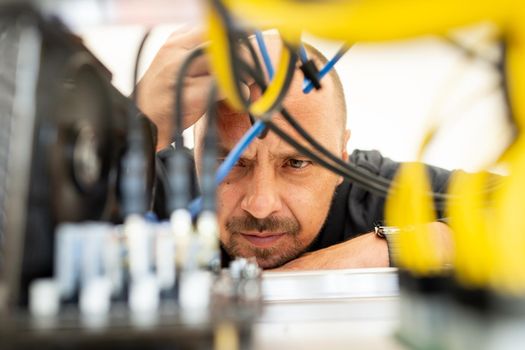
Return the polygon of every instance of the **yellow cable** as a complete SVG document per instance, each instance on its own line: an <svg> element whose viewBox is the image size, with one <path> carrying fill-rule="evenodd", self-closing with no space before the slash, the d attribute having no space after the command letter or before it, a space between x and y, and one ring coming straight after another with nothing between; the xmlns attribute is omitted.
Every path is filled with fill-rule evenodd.
<svg viewBox="0 0 525 350"><path fill-rule="evenodd" d="M512 103L513 117L520 133L516 141L510 146L502 160L509 172L509 176L505 177L502 187L495 196L496 220L493 228L497 242L495 251L496 255L496 271L493 282L495 288L501 293L511 294L521 296L525 295L525 228L525 221L522 216L525 211L525 136L523 132L525 128L525 102L523 98L525 91L525 28L520 17L517 13L509 27L510 34L508 38L507 67L510 73L508 76L509 92Z"/></svg>
<svg viewBox="0 0 525 350"><path fill-rule="evenodd" d="M232 108L241 111L248 111L255 117L260 118L271 112L278 107L278 101L284 92L283 90L287 88L288 78L290 71L295 72L295 67L292 62L293 56L290 49L285 44L281 50L281 54L274 78L270 83L266 90L258 100L252 103L246 108L243 102L244 100L236 86L236 77L232 74L234 61L230 54L231 44L228 40L227 28L224 20L215 8L210 6L208 10L209 37L210 43L208 52L211 58L211 64L219 86ZM297 42L299 35L293 35L294 42ZM287 34L290 38L294 32L290 30Z"/></svg>
<svg viewBox="0 0 525 350"><path fill-rule="evenodd" d="M518 127L521 131L525 130L525 101L523 97L525 96L525 23L523 13L519 13L515 19L514 17L514 22L509 25L509 32L507 38L508 42L507 53L507 65L508 73L507 75L509 87L510 98L512 102L513 115Z"/></svg>
<svg viewBox="0 0 525 350"><path fill-rule="evenodd" d="M226 26L221 17L211 5L208 9L208 33L210 44L208 47L208 53L211 59L211 66L217 80L218 85L220 89L226 96L227 100L231 107L237 110L244 110L244 106L243 99L236 87L235 78L232 73L231 64L232 58L230 54L230 44L226 30Z"/></svg>
<svg viewBox="0 0 525 350"><path fill-rule="evenodd" d="M447 215L453 233L454 243L454 264L456 278L463 286L473 288L489 288L494 269L494 242L492 238L492 233L489 228L494 209L488 206L484 187L490 175L486 172L473 173L455 172L451 178L450 193L453 199L447 203Z"/></svg>
<svg viewBox="0 0 525 350"><path fill-rule="evenodd" d="M281 30L302 30L321 37L348 42L363 41L379 41L399 39L428 34L446 34L449 29L482 21L492 21L498 25L502 25L511 13L524 12L525 4L517 0L503 0L496 2L489 0L467 0L463 1L451 0L361 0L329 1L325 0L302 2L294 0L225 0L224 2L228 8L237 18L241 18L258 27L275 27Z"/></svg>
<svg viewBox="0 0 525 350"><path fill-rule="evenodd" d="M509 176L505 177L502 185L495 198L496 221L494 228L496 262L493 283L495 288L502 293L521 296L525 296L525 222L523 218L525 210L524 200L525 196L525 138L521 137L513 146L512 156L508 157Z"/></svg>
<svg viewBox="0 0 525 350"><path fill-rule="evenodd" d="M279 97L286 82L289 69L289 65L291 60L291 55L289 49L286 48L286 45L283 45L281 56L278 67L272 80L263 95L256 101L249 106L249 110L252 115L256 117L261 117L277 107L273 105ZM295 67L291 68L295 70Z"/></svg>
<svg viewBox="0 0 525 350"><path fill-rule="evenodd" d="M423 163L403 163L395 179L396 186L387 199L385 216L388 225L397 226L401 228L396 245L400 267L408 269L417 276L427 276L439 273L443 264L437 249L438 240L429 224L436 220L428 181L426 168Z"/></svg>

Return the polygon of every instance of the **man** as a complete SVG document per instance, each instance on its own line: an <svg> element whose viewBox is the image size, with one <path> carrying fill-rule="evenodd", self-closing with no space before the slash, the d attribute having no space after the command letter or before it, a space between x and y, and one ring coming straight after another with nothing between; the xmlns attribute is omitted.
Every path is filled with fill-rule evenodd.
<svg viewBox="0 0 525 350"><path fill-rule="evenodd" d="M270 132L265 138L254 140L224 182L218 187L217 198L221 245L229 256L255 257L261 267L287 269L317 269L389 266L388 244L372 232L375 222L382 220L384 200L342 179L301 154ZM346 109L343 88L334 70L322 83L322 89L306 95L302 92L303 74L296 74L284 105L298 121L316 140L333 153L382 176L393 178L399 164L381 156L378 152L356 151L349 157L345 148L351 133L346 129ZM170 143L174 83L177 70L189 51L202 44L202 32L193 30L173 34L159 52L139 85L139 106L159 127L157 150L167 148ZM213 78L210 74L207 58L203 57L191 67L184 91L185 128L195 124L195 162L200 164L205 122L203 115L207 97ZM225 101L220 101L218 110L219 151L223 159L250 126L248 115L231 110ZM434 191L444 191L449 173L444 169L430 168ZM266 36L265 40L273 62L278 58L281 46L278 36ZM271 120L296 139L301 140L295 131L277 114ZM449 240L446 224L433 223L437 237L445 241ZM327 60L311 46L308 54L321 64ZM253 84L248 87L251 98L255 99L261 94Z"/></svg>

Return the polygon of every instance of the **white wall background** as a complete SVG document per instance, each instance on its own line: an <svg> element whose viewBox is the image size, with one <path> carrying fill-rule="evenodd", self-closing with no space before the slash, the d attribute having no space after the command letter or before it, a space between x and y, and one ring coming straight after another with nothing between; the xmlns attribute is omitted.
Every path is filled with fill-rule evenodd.
<svg viewBox="0 0 525 350"><path fill-rule="evenodd" d="M492 163L509 141L510 133L506 120L498 76L494 68L480 59L470 58L444 40L434 37L425 37L408 41L384 44L356 44L336 66L345 87L348 110L348 127L353 131L348 149L378 149L385 155L399 161L415 159L425 131L432 125L441 125L436 137L425 153L424 161L447 168L462 168L472 170ZM132 87L132 69L137 48L144 30L142 26L93 26L82 29L81 33L87 45L114 74L113 83L125 94L130 94ZM142 71L148 66L158 49L177 25L163 25L156 28L146 47ZM483 53L493 58L498 55L494 45L487 45L482 39L487 26L461 33L461 39L470 44L483 47ZM330 58L337 50L339 44L308 37L305 39L314 44Z"/></svg>

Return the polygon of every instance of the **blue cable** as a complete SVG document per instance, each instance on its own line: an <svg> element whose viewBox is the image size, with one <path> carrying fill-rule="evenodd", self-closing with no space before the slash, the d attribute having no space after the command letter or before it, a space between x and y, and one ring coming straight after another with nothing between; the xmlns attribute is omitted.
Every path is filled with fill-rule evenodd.
<svg viewBox="0 0 525 350"><path fill-rule="evenodd" d="M261 31L256 31L255 34L258 46L265 64L269 78L270 82L272 80L274 75L274 71L272 63L266 46L264 40L263 36Z"/></svg>
<svg viewBox="0 0 525 350"><path fill-rule="evenodd" d="M300 58L302 62L302 63L306 63L308 60L308 56L306 50L303 45L300 45L300 51L299 49Z"/></svg>
<svg viewBox="0 0 525 350"><path fill-rule="evenodd" d="M319 74L319 80L321 80L334 66L344 54L348 51L350 47L346 45L344 45L336 54L332 59L330 59L320 71ZM307 94L313 90L314 86L312 82L308 80L303 85L303 91L306 95Z"/></svg>
<svg viewBox="0 0 525 350"><path fill-rule="evenodd" d="M243 136L240 140L230 152L218 169L215 176L216 185L219 185L224 179L235 165L245 150L257 136L261 134L265 128L265 123L258 119L253 125ZM198 197L190 203L189 210L193 218L197 216L201 210L202 206L202 197Z"/></svg>
<svg viewBox="0 0 525 350"><path fill-rule="evenodd" d="M216 185L220 184L228 174L251 142L265 130L265 123L258 119L252 126L243 136L241 139L231 151L217 170L215 178ZM270 81L273 78L274 72L272 63L261 31L256 31L255 34L258 46L266 67ZM199 214L202 209L202 197L199 196L190 203L188 208L192 217L194 218Z"/></svg>

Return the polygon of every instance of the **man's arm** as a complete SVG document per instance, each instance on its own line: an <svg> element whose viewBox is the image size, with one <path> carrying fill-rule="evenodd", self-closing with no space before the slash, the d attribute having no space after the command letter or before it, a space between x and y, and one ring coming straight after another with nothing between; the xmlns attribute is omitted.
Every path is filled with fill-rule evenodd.
<svg viewBox="0 0 525 350"><path fill-rule="evenodd" d="M179 70L187 56L195 49L206 44L204 28L200 27L195 27L189 30L179 30L173 33L159 50L154 59L137 86L139 108L147 115L156 126L158 131L156 150L159 151L167 147L172 143L173 125L173 114L175 98L176 81ZM206 54L195 60L188 71L184 82L183 105L183 123L184 129L191 127L203 116L206 110L208 96L214 79ZM249 57L245 50L241 50L240 54L244 57ZM249 92L248 86L240 85L248 94ZM217 100L224 100L223 95L219 94Z"/></svg>
<svg viewBox="0 0 525 350"><path fill-rule="evenodd" d="M389 254L386 240L378 237L373 231L359 236L350 240L313 252L307 253L296 259L291 261L275 270L275 271L296 270L342 269L351 268L389 267ZM430 223L434 237L435 246L439 253L445 263L450 263L452 259L453 244L451 230L447 225L440 222Z"/></svg>
<svg viewBox="0 0 525 350"><path fill-rule="evenodd" d="M276 269L276 271L291 270L309 270L332 269L358 268L365 267L389 267L389 262L388 249L386 241L372 233L367 233L352 239L314 252L306 253L299 257Z"/></svg>

